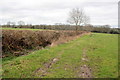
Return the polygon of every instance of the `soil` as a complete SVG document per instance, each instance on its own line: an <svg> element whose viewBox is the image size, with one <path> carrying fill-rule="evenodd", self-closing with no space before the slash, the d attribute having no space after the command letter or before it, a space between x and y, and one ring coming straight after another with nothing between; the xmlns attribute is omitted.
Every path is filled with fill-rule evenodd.
<svg viewBox="0 0 120 80"><path fill-rule="evenodd" d="M77 76L84 78L93 78L92 71L92 69L87 65L85 64L80 67L79 75ZM87 50L85 49L83 49L83 55L81 60L84 62L88 62L89 61L86 54Z"/></svg>
<svg viewBox="0 0 120 80"><path fill-rule="evenodd" d="M34 72L36 76L38 74L36 73L41 73L41 74L37 76L41 77L46 76L48 72L47 70L52 67L52 65L58 61L60 59L56 58L53 58L49 63L45 63L44 66L44 68L39 68L35 71ZM33 74L33 76L34 76L34 75Z"/></svg>

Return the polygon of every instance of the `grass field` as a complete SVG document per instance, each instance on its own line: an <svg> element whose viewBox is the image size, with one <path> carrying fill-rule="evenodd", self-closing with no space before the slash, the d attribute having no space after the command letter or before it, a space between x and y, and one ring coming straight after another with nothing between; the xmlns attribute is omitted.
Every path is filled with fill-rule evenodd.
<svg viewBox="0 0 120 80"><path fill-rule="evenodd" d="M45 78L76 78L81 77L78 75L81 75L81 71L83 71L80 67L84 65L86 65L92 70L90 74L91 75L95 78L114 78L118 77L118 35L116 34L107 34L97 33L93 33L89 35L85 35L75 40L71 41L67 43L52 47L51 48L47 47L44 49L33 52L30 54L25 56L21 56L13 59L3 61L3 78L36 78L40 77ZM86 59L82 58L86 55Z"/></svg>

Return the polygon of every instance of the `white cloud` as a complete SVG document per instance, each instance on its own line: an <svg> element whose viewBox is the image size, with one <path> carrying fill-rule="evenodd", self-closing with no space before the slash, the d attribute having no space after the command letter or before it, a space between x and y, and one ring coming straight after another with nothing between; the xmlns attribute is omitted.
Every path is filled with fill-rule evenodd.
<svg viewBox="0 0 120 80"><path fill-rule="evenodd" d="M1 24L6 24L7 21L13 21L18 22L16 21L22 20L26 22L26 23L39 24L47 24L62 23L66 23L66 20L68 16L69 10L76 7L83 8L84 8L85 12L90 16L91 20L91 24L104 24L117 25L118 19L118 0L2 0L0 4L0 16L2 17L0 23Z"/></svg>

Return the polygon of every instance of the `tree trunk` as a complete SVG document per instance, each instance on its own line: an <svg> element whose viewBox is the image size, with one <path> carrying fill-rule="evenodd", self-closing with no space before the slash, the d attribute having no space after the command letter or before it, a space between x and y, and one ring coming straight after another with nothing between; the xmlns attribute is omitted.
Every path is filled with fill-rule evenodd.
<svg viewBox="0 0 120 80"><path fill-rule="evenodd" d="M76 36L78 33L78 25L74 26L76 27Z"/></svg>

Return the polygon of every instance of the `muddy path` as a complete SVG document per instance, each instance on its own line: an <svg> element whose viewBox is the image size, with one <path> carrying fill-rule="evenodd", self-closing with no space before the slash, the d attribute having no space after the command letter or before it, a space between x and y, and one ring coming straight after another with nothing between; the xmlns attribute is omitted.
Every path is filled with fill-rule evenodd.
<svg viewBox="0 0 120 80"><path fill-rule="evenodd" d="M84 63L84 64L80 66L80 69L78 77L85 78L93 78L92 72L92 68L91 70L90 66L88 66L88 65ZM82 57L81 61L83 62L87 62L86 63L90 60L88 60L87 51L84 47Z"/></svg>
<svg viewBox="0 0 120 80"><path fill-rule="evenodd" d="M57 62L59 59L57 58L53 58L53 59L46 63L44 63L44 68L38 68L38 69L34 71L34 75L32 76L36 76L36 75L40 77L46 76L48 72L47 70L51 68L53 64Z"/></svg>
<svg viewBox="0 0 120 80"><path fill-rule="evenodd" d="M57 52L57 56L51 59L47 62L46 62L42 65L44 66L37 69L33 72L34 75L32 76L44 77L48 75L49 73L50 75L49 70L50 69L51 69L53 65L55 65L56 62L60 61L62 57L61 57L64 52L64 50L69 50L68 49L73 47L77 44L76 43L68 47L64 48L65 49L61 51L58 53ZM80 70L78 74L78 77L81 78L92 78L92 72L90 67L85 64L81 66L80 65ZM83 52L81 60L83 62L87 62L88 60L86 54L86 49L84 49ZM63 63L64 63L64 62L63 61ZM66 68L65 69L66 71Z"/></svg>

